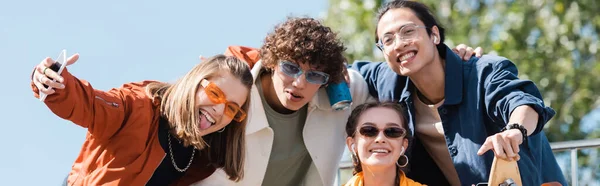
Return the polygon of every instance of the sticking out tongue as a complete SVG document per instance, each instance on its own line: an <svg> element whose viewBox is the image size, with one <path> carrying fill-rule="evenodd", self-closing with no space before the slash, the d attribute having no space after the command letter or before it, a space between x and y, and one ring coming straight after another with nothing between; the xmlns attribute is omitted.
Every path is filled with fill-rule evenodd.
<svg viewBox="0 0 600 186"><path fill-rule="evenodd" d="M203 130L209 128L211 125L211 123L209 122L204 114L200 114L200 122L199 126L201 130Z"/></svg>

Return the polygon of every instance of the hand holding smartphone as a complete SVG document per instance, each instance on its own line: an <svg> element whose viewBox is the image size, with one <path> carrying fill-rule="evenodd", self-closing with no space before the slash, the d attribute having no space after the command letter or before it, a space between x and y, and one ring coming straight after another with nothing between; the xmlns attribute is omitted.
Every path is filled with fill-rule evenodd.
<svg viewBox="0 0 600 186"><path fill-rule="evenodd" d="M63 49L59 54L59 55L56 59L54 64L48 68L56 72L60 75L67 64L66 57L66 50ZM46 98L48 95L40 91L39 92L39 96L40 94L39 100L43 102ZM49 87L47 85L43 85L47 88ZM50 90L53 88L51 87L48 89ZM52 81L57 81L52 79Z"/></svg>

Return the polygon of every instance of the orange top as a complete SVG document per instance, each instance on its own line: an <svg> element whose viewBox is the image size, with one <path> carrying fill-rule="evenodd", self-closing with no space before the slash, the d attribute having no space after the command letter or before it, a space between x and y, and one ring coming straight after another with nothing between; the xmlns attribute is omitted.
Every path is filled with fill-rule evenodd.
<svg viewBox="0 0 600 186"><path fill-rule="evenodd" d="M346 186L364 186L364 179L363 172L359 172L350 179L345 185ZM404 171L399 171L399 186L419 186L424 185L407 178L403 172Z"/></svg>
<svg viewBox="0 0 600 186"><path fill-rule="evenodd" d="M87 81L77 79L65 69L61 74L64 79L65 89L56 89L55 93L47 97L45 103L54 114L87 129L86 139L68 177L68 185L145 185L161 162L166 155L159 142L158 135L160 112L159 101L152 100L145 92L145 86L153 81L148 81L126 84L119 88L114 88L106 92L94 89ZM211 175L216 169L212 166L207 166L207 160L200 156L196 156L191 167L179 181L172 185L184 185L199 181ZM39 97L38 90L32 81L31 85L35 97Z"/></svg>

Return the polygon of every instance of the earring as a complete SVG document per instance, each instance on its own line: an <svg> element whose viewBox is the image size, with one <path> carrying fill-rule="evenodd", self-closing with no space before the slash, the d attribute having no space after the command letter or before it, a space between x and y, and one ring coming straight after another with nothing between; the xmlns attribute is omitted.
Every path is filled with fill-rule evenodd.
<svg viewBox="0 0 600 186"><path fill-rule="evenodd" d="M402 167L406 167L409 161L408 157L406 155L402 155L398 161L397 160L396 165L402 168ZM403 156L406 160L405 159L405 164L404 162L401 166L398 162L402 159Z"/></svg>
<svg viewBox="0 0 600 186"><path fill-rule="evenodd" d="M352 144L351 146L351 150L350 148L352 158L358 159L358 158L354 149L355 149L355 144Z"/></svg>
<svg viewBox="0 0 600 186"><path fill-rule="evenodd" d="M434 38L434 43L437 43L437 39L438 37L437 36L433 36Z"/></svg>
<svg viewBox="0 0 600 186"><path fill-rule="evenodd" d="M407 156L403 154L405 149L403 146L402 149L400 153L401 154L402 154L399 160L397 162L396 160L396 165L400 167L404 167L408 164L408 160L409 161ZM403 157L406 159L404 164L401 165L398 163L402 158Z"/></svg>
<svg viewBox="0 0 600 186"><path fill-rule="evenodd" d="M220 133L221 133L225 130L226 126L221 129L222 130L216 131Z"/></svg>

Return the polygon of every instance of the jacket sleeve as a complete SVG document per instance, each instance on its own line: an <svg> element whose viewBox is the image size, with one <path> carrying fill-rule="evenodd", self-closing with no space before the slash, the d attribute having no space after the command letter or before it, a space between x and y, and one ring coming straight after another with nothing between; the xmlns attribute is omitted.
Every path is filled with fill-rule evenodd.
<svg viewBox="0 0 600 186"><path fill-rule="evenodd" d="M351 107L352 107L353 110L355 107L364 103L377 101L374 97L370 95L369 91L368 86L365 80L356 70L352 69L348 69L348 73L350 78L350 89L353 103Z"/></svg>
<svg viewBox="0 0 600 186"><path fill-rule="evenodd" d="M66 68L61 74L64 79L65 89L56 89L54 94L48 96L44 102L53 113L62 118L71 121L76 124L85 128L93 135L99 138L109 137L116 133L121 127L124 122L126 105L124 105L123 97L123 91L118 89L113 89L107 92L96 90L86 81L77 79ZM31 82L32 89L36 98L39 98L38 90L36 86Z"/></svg>
<svg viewBox="0 0 600 186"><path fill-rule="evenodd" d="M381 66L385 63L381 62L373 62L361 61L359 62L354 62L351 67L351 68L355 70L363 77L366 82L368 90L370 95L377 99L378 96L379 84L382 82L384 77L380 75L380 71L382 70Z"/></svg>
<svg viewBox="0 0 600 186"><path fill-rule="evenodd" d="M510 61L506 59L503 59L488 66L484 72L489 72L484 81L485 103L487 114L492 120L495 123L500 123L505 124L502 127L509 121L512 111L517 107L523 105L527 105L533 108L539 115L538 122L535 131L531 134L534 135L542 130L546 122L552 118L555 114L555 111L551 108L544 105L541 94L535 84L531 81L518 79L518 71L515 65Z"/></svg>

